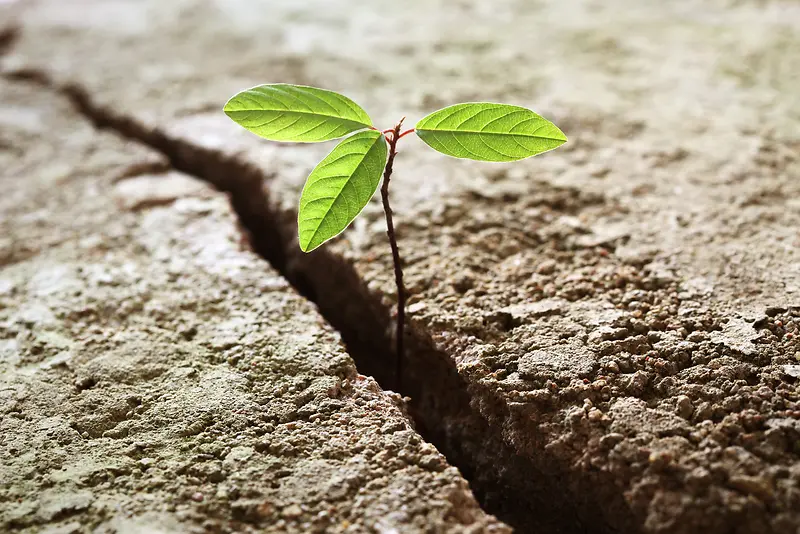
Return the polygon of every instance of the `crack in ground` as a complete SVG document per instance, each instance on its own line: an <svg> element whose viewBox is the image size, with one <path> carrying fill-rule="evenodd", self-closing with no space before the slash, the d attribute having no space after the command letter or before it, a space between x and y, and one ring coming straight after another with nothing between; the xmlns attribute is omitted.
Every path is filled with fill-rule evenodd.
<svg viewBox="0 0 800 534"><path fill-rule="evenodd" d="M270 199L263 185L271 176L260 168L216 150L194 145L149 128L132 118L97 105L81 86L56 84L44 71L25 69L3 74L6 78L33 82L66 95L80 113L99 129L106 129L150 147L167 157L172 168L207 182L227 193L254 250L292 284L301 294L317 305L326 321L339 331L348 351L361 373L371 375L387 390L393 385L393 358L391 338L392 312L369 290L351 265L322 248L311 255L300 252L294 241L295 214L280 210ZM491 426L471 405L471 398L451 359L436 348L428 333L409 325L404 382L401 394L410 397L409 412L423 438L436 446L469 482L482 508L521 532L538 531L567 534L608 532L607 526L597 524L587 525L577 518L575 505L562 488L558 478L540 468L548 462L544 456L534 463L531 458L519 455L502 438L502 429ZM506 411L503 406L495 406L496 413ZM599 517L599 512L584 515Z"/></svg>

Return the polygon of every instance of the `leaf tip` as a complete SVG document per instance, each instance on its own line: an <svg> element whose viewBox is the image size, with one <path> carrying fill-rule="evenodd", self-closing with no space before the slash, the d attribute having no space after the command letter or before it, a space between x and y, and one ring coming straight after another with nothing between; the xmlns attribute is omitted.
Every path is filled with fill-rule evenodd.
<svg viewBox="0 0 800 534"><path fill-rule="evenodd" d="M298 235L298 244L301 251L305 253L309 253L313 251L318 248L328 240L324 240L314 243L315 239L313 237L304 239Z"/></svg>
<svg viewBox="0 0 800 534"><path fill-rule="evenodd" d="M568 140L568 139L561 129L554 125L555 132L554 132L556 140L560 140L562 145L563 144L569 141Z"/></svg>
<svg viewBox="0 0 800 534"><path fill-rule="evenodd" d="M227 102L223 105L222 110L225 114L226 115L233 120L235 120L232 115L235 110L231 108L233 108L232 104L238 95L238 94L230 98L229 98Z"/></svg>
<svg viewBox="0 0 800 534"><path fill-rule="evenodd" d="M330 239L326 239L314 244L310 243L310 242L305 244L305 246L301 245L300 247L302 252L307 253L311 253L322 245Z"/></svg>

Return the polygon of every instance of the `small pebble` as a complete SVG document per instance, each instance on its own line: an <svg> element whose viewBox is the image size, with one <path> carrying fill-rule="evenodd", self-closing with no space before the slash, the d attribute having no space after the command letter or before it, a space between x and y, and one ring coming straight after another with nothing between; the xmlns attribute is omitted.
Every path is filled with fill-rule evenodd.
<svg viewBox="0 0 800 534"><path fill-rule="evenodd" d="M688 396L680 395L677 400L676 413L681 417L685 419L689 419L693 414L694 410L691 400Z"/></svg>
<svg viewBox="0 0 800 534"><path fill-rule="evenodd" d="M302 510L300 506L296 504L293 504L288 506L282 510L282 516L288 518L294 518L298 517L302 515Z"/></svg>

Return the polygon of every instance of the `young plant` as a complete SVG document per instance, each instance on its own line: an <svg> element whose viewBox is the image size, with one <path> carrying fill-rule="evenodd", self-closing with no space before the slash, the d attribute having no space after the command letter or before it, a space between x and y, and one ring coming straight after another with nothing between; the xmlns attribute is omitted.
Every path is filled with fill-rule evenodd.
<svg viewBox="0 0 800 534"><path fill-rule="evenodd" d="M516 161L551 150L566 142L566 137L554 124L526 108L497 103L463 103L444 108L425 117L413 128L402 131L403 118L392 128L381 130L375 128L366 112L352 100L337 93L313 87L284 84L270 84L255 87L236 94L224 105L224 112L239 125L268 140L294 142L322 142L347 136L311 172L302 191L298 212L298 235L301 251L310 252L345 230L367 204L375 192L383 175L381 193L397 288L396 355L395 378L399 386L402 375L404 322L406 297L401 263L389 200L389 185L398 143L405 136L414 133L433 149L453 157L495 162Z"/></svg>

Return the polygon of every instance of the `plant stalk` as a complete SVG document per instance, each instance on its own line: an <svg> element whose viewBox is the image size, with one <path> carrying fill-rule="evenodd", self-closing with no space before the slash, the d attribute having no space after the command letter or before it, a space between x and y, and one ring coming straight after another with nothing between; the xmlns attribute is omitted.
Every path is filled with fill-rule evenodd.
<svg viewBox="0 0 800 534"><path fill-rule="evenodd" d="M397 291L397 303L396 336L395 340L396 346L395 374L396 390L400 392L402 385L402 378L404 354L404 338L405 306L406 296L403 283L403 275L401 261L393 222L392 211L389 201L389 185L392 172L394 159L397 153L396 146L401 136L400 132L403 121L402 118L386 138L389 145L389 152L381 189L381 193L387 226L387 234L391 247Z"/></svg>

